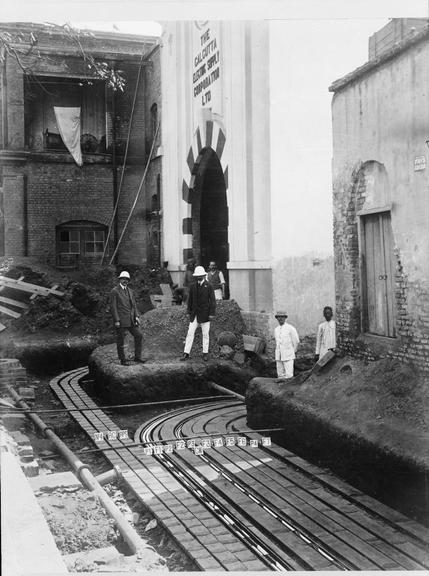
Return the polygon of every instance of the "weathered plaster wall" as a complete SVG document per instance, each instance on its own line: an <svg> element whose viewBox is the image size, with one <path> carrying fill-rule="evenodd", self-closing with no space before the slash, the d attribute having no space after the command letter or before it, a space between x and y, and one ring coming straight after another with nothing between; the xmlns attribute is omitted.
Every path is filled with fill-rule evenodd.
<svg viewBox="0 0 429 576"><path fill-rule="evenodd" d="M429 86L429 39L427 38L339 90L334 96L332 105L334 142L333 174L336 295L337 320L341 345L348 352L371 359L388 354L412 362L423 369L429 370L429 165L423 170L415 170L415 158L424 156L428 162L429 110L428 102ZM396 263L395 280L396 339L361 337L361 277L357 211L380 208L392 204L391 216Z"/></svg>

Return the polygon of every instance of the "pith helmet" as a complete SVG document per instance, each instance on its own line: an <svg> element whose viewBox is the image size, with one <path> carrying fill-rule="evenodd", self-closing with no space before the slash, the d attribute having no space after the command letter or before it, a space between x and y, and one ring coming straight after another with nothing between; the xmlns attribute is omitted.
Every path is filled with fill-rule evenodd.
<svg viewBox="0 0 429 576"><path fill-rule="evenodd" d="M193 273L193 276L197 276L201 277L202 276L206 276L207 273L206 272L203 266L196 266L196 267Z"/></svg>
<svg viewBox="0 0 429 576"><path fill-rule="evenodd" d="M282 318L287 318L288 316L286 312L284 311L277 311L275 315L275 318L284 317Z"/></svg>
<svg viewBox="0 0 429 576"><path fill-rule="evenodd" d="M130 274L126 271L122 271L119 276L118 278L121 279L121 278L125 278L130 279Z"/></svg>

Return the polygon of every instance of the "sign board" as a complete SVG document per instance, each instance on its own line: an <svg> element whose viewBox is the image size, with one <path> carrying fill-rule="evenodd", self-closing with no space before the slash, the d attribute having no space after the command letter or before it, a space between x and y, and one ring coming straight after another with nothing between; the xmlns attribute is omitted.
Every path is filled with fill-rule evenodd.
<svg viewBox="0 0 429 576"><path fill-rule="evenodd" d="M193 45L192 79L192 90L195 108L207 107L218 113L221 103L221 56L219 23L211 21L203 22L199 21L194 23Z"/></svg>
<svg viewBox="0 0 429 576"><path fill-rule="evenodd" d="M425 170L426 166L426 160L425 156L416 156L414 162L414 171L418 171Z"/></svg>

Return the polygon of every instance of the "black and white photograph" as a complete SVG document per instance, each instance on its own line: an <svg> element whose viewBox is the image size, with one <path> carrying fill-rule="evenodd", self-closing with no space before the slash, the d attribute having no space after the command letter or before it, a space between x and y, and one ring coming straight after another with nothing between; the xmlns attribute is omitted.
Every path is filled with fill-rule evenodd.
<svg viewBox="0 0 429 576"><path fill-rule="evenodd" d="M1 559L3 576L55 576L69 573L114 575L199 572L428 571L429 563L429 0L295 1L65 0L4 0L0 15L0 394Z"/></svg>

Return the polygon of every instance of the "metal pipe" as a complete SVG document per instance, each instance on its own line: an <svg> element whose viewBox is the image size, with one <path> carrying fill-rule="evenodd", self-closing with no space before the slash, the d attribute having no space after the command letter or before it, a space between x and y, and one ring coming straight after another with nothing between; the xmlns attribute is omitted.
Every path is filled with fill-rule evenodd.
<svg viewBox="0 0 429 576"><path fill-rule="evenodd" d="M123 478L122 472L119 466L115 465L112 469L96 476L95 478L101 486L120 480Z"/></svg>
<svg viewBox="0 0 429 576"><path fill-rule="evenodd" d="M244 402L245 401L245 397L224 387L219 385L214 382L210 381L206 383L212 388L224 394L226 394L230 396L233 396Z"/></svg>
<svg viewBox="0 0 429 576"><path fill-rule="evenodd" d="M106 493L98 481L91 472L88 466L79 460L76 456L58 436L35 414L27 414L28 418L33 422L48 439L50 439L62 456L68 461L77 477L82 483L87 488L96 495L100 502L107 512L115 522L123 538L130 548L134 555L146 547L140 537L124 517L114 502ZM14 400L24 408L29 409L28 405L16 392L13 388L7 385L7 390Z"/></svg>

